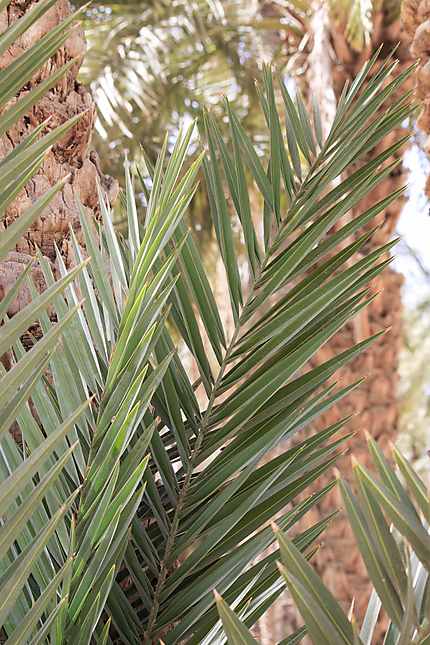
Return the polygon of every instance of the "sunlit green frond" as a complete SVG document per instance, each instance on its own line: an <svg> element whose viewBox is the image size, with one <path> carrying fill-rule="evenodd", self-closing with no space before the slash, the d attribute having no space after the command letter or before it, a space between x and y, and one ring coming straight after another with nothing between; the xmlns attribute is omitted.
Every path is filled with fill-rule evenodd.
<svg viewBox="0 0 430 645"><path fill-rule="evenodd" d="M36 634L55 606L72 560L61 558L61 539L67 548L70 512L77 494L77 485L59 493L58 482L64 469L70 469L78 444L72 439L74 424L89 404L85 401L60 422L56 423L49 434L43 436L29 411L29 399L40 385L47 366L78 310L78 306L70 308L63 320L51 328L29 352L24 352L20 338L33 323L37 322L54 300L78 274L82 267L78 267L52 288L45 291L11 320L7 319L6 311L32 273L29 266L1 302L0 354L9 353L10 369L6 372L2 365L0 379L1 398L0 458L1 486L0 514L2 518L0 549L1 624L5 634L13 634L9 642L23 643ZM4 133L18 121L68 69L69 65L63 66L50 78L25 94L11 107L8 102L65 42L74 24L76 14L63 21L3 69L0 76L0 105L4 108L0 120L0 133ZM42 137L42 129L38 128L1 160L2 175L0 183L0 212L3 219L7 208L43 162L44 155L75 123L77 119L72 119ZM5 227L0 245L0 259L4 258L65 183L59 182L28 209L12 224ZM54 4L49 0L38 4L0 35L0 51L4 52L39 21ZM11 427L15 428L14 438L24 436L17 429L19 420L28 431L18 445L9 433ZM43 506L44 498L51 503L50 512ZM54 560L47 554L51 548Z"/></svg>
<svg viewBox="0 0 430 645"><path fill-rule="evenodd" d="M48 287L40 296L29 281L33 302L3 326L3 350L15 343L17 364L2 377L3 399L17 387L19 398L7 406L4 421L4 458L1 506L10 511L2 535L5 590L12 577L14 586L2 611L4 630L13 643L23 633L32 638L52 621L49 631L62 643L90 642L106 607L111 607L115 625L115 590L122 590L115 581L124 559L132 524L136 524L147 477L148 446L154 442L151 405L174 355L172 344L158 361L153 352L162 332L162 313L177 278L172 272L176 255L167 250L192 196L198 164L178 180L187 150L186 136L170 159L166 169L160 169L159 205L148 213L146 229L140 241L138 232L126 250L113 228L107 228L108 239L96 236L82 208L81 221L86 247L93 256L68 273L58 255L61 279L55 282L49 262L38 257ZM25 354L18 335L37 319L44 336ZM22 442L21 449L6 432L14 420ZM61 351L47 351L66 325ZM52 603L51 577L58 571L58 582L53 594L61 604ZM48 302L55 309L57 322L53 323L46 310ZM51 516L56 519L49 534L41 530ZM30 368L34 370L25 389L19 388ZM140 225L133 211L129 217L137 232ZM31 595L27 594L29 576L35 577ZM87 299L81 303L78 296L80 286ZM105 219L111 217L104 204ZM63 514L73 508L73 517ZM172 466L165 460L168 474ZM106 280L106 261L110 270ZM81 251L75 240L78 258ZM32 409L27 404L31 395Z"/></svg>

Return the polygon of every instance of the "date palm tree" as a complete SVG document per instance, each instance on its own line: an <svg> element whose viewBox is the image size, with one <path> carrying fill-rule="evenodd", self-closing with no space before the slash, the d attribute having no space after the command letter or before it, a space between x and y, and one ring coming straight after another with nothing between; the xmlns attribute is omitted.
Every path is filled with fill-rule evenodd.
<svg viewBox="0 0 430 645"><path fill-rule="evenodd" d="M395 62L388 57L378 75L370 77L376 58L370 60L341 99L331 130L325 138L317 107L311 120L299 96L294 100L281 80L282 114L276 103L272 74L265 69L259 93L270 146L265 158L258 153L235 111L226 106L230 133L225 139L215 118L205 111L199 122L199 153L186 164L194 126L180 133L171 151L166 137L156 164L126 168L123 213L128 235L124 236L114 227L104 186L99 186L100 227L78 199L79 227L67 230L76 265L68 269L62 249L54 246L57 276L47 255L36 254L45 287L39 293L29 266L2 299L1 353L10 357L1 375L0 478L0 623L7 642L106 643L211 642L220 625L212 590L216 588L241 611L251 627L286 587L276 568L277 554L263 555L275 539L267 523L275 517L281 528L289 531L333 487L333 482L298 502L297 497L333 464L347 436L343 419L293 444L284 444L357 385L336 388L332 375L373 341L367 338L314 368L306 367L316 351L369 302L368 282L388 264L385 255L391 243L366 253L366 245L373 232L367 230L350 244L341 244L380 213L397 195L387 195L343 225L344 215L391 171L383 165L403 142L397 141L368 161L368 153L410 114L409 96L391 97L408 73L390 81ZM202 168L234 323L233 334L226 333L198 248L183 219L194 194ZM39 166L52 143L61 143L77 117L39 139L33 133L2 160L1 199L3 214ZM71 20L66 20L24 54L26 79L19 59L13 59L0 78L0 97L6 102L27 79L65 42ZM0 247L3 259L27 228L65 185L66 177L8 226ZM33 88L0 116L3 127L22 115L47 86ZM330 521L331 514L294 537L297 548L306 553ZM33 22L26 14L0 37L5 51ZM251 215L249 174L258 189L260 217L256 225ZM239 229L247 259L247 272L239 268L234 235ZM30 301L10 318L9 306L25 286ZM36 324L40 339L25 352L22 336ZM184 367L188 353L200 376L195 382ZM276 457L266 458L277 443L285 447ZM345 171L362 159L363 163L352 174Z"/></svg>

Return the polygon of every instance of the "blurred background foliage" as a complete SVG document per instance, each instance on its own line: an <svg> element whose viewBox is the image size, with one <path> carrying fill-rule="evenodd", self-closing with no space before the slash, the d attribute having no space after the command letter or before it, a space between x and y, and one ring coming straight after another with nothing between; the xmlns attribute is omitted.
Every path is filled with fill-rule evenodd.
<svg viewBox="0 0 430 645"><path fill-rule="evenodd" d="M429 433L430 423L430 255L427 241L430 239L430 206L425 191L425 184L430 172L430 164L424 148L422 134L417 130L413 137L412 144L405 156L404 162L409 169L409 186L407 192L407 199L398 226L400 241L397 247L394 267L404 275L403 295L403 341L399 359L399 369L400 377L399 398L400 404L398 446L413 461L418 472L428 480L428 451L430 447Z"/></svg>
<svg viewBox="0 0 430 645"><path fill-rule="evenodd" d="M189 121L197 116L202 106L210 107L216 112L222 108L222 97L228 97L248 129L257 138L262 129L255 80L262 62L276 61L277 71L285 74L287 65L306 46L309 3L305 0L263 2L259 0L164 0L140 2L129 0L114 2L96 0L87 13L86 30L88 50L81 73L82 79L91 85L98 109L96 146L105 163L107 172L120 177L124 151L132 158L141 155L141 145L150 159L154 159L167 129L174 139L180 123Z"/></svg>

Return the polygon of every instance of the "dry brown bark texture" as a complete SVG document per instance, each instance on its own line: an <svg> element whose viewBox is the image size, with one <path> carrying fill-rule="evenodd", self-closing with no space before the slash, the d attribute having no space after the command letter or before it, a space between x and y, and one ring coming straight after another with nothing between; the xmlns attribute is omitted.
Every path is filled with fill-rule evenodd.
<svg viewBox="0 0 430 645"><path fill-rule="evenodd" d="M403 0L402 5L402 22L404 30L405 39L410 46L410 51L412 58L417 60L419 64L416 72L415 93L422 109L420 115L417 120L417 126L426 136L424 147L427 154L430 154L430 0ZM430 198L430 175L426 184L426 194Z"/></svg>
<svg viewBox="0 0 430 645"><path fill-rule="evenodd" d="M38 220L32 226L5 260L0 263L0 301L9 290L38 248L44 256L50 260L55 273L57 269L55 259L55 244L59 248L67 267L73 266L73 254L70 242L70 225L76 231L79 239L79 221L77 203L78 198L87 212L94 217L98 215L96 182L98 178L112 200L116 196L117 183L100 173L96 153L89 148L95 113L95 107L88 89L77 82L77 75L85 50L85 43L82 28L76 27L64 45L43 67L21 91L14 101L49 76L62 65L72 59L76 60L67 73L30 112L0 139L0 159L7 154L39 125L49 119L44 131L49 131L75 115L82 115L75 126L47 153L41 168L8 208L1 227L10 225L29 206L64 176L70 176L62 191L57 194ZM56 4L23 35L13 45L0 59L0 70L4 68L72 12L69 0L59 0ZM25 0L12 0L9 6L0 13L0 31L4 30L27 12L36 2ZM29 291L24 287L18 297L11 305L8 314L13 315L29 301ZM43 276L36 264L33 270L33 277L39 290L44 288Z"/></svg>

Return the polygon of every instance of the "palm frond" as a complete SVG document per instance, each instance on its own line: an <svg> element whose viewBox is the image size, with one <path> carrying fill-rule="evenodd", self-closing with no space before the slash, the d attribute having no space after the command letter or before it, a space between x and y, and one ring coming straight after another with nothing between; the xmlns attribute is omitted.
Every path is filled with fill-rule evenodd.
<svg viewBox="0 0 430 645"><path fill-rule="evenodd" d="M393 454L401 479L387 462L374 441L369 439L369 448L379 475L379 481L358 464L353 467L358 495L354 494L348 484L341 481L340 486L345 508L359 548L374 588L362 626L359 631L352 618L345 615L331 594L327 591L310 566L286 537L278 533L284 567L282 571L308 627L309 633L315 643L361 643L368 645L377 642L378 635L376 628L379 615L384 613L390 618L384 642L424 644L430 635L428 617L429 555L430 542L427 522L428 510L428 497L425 485L404 457L395 448ZM324 625L325 640L320 640L316 620L320 628ZM390 530L390 523L394 523L395 531Z"/></svg>
<svg viewBox="0 0 430 645"><path fill-rule="evenodd" d="M394 62L389 58L379 74L367 82L372 60L343 97L327 140L319 142L300 97L293 98L281 83L284 113L277 106L271 72L265 69L261 97L271 147L266 158L254 146L235 111L228 105L230 134L227 142L213 115L204 113L200 122L204 151L191 163L186 162L195 127L180 133L169 155L167 136L154 168L126 166L124 203L128 234L124 239L113 223L109 206L100 194L103 227L96 228L82 209L81 222L88 262L71 230L71 239L79 266L69 275L58 252L61 281L55 282L49 263L39 259L48 289L40 296L29 281L34 303L1 328L5 347L12 342L14 367L1 377L7 425L14 420L21 439L21 446L5 430L1 437L2 516L6 518L0 538L5 550L1 572L3 630L13 643L22 636L70 643L117 638L127 643L188 641L197 644L220 628L213 589L235 605L249 628L286 586L276 570L277 551L264 555L275 539L268 523L275 515L282 530L290 530L334 485L297 503L297 496L333 464L349 434L342 429L347 419L294 443L285 443L357 385L338 388L330 380L336 370L369 345L371 338L318 366L307 367L316 350L369 302L368 282L386 266L389 244L354 262L354 255L368 239L368 233L340 251L337 245L384 209L390 196L339 229L334 226L389 171L384 164L398 144L381 153L376 161L366 162L367 153L411 112L408 97L391 100L406 73L386 84ZM202 168L230 300L235 329L226 329L198 248L184 222ZM42 156L44 144L33 140L13 156L24 177L35 162L30 149ZM309 553L331 516L294 538L298 551ZM19 332L37 318L43 337L25 353ZM251 211L249 173L258 189L260 214ZM200 377L194 384L182 358L188 352ZM353 163L362 162L360 169L342 181L334 182ZM243 247L246 253L249 276L239 261ZM373 116L384 100L388 105L382 117ZM277 457L268 456L274 446L282 446ZM55 312L55 323L46 308L48 302ZM12 177L13 159L4 165ZM238 251L237 230L244 236Z"/></svg>
<svg viewBox="0 0 430 645"><path fill-rule="evenodd" d="M64 331L70 324L77 312L76 306L28 352L24 353L20 338L76 276L83 266L77 268L39 296L10 321L7 317L8 308L30 276L30 265L1 302L0 354L9 353L10 369L6 372L1 365L0 407L1 411L0 453L2 489L0 506L2 518L0 560L2 598L0 623L6 633L13 631L14 635L10 642L23 642L30 633L35 637L41 626L41 619L56 609L57 598L71 563L70 559L54 561L47 554L48 545L53 545L53 554L58 554L57 533L67 541L67 534L63 530L78 490L69 490L67 496L56 497L56 486L62 470L70 463L76 443L58 452L85 406L80 406L61 424L56 424L49 436L43 436L31 415L27 416L29 399L40 381ZM62 66L47 80L27 92L11 106L10 100L66 41L78 14L74 14L55 27L6 67L0 73L0 104L2 108L0 131L2 135L53 86L69 68L69 64ZM1 160L2 176L0 182L0 215L3 220L7 208L41 165L45 154L74 124L77 119L72 119L41 137L43 126L37 129ZM60 181L13 223L4 228L0 245L0 258L4 259L31 223L35 221L64 183ZM37 5L0 35L0 51L4 52L38 20L42 19L53 4L52 0L46 0ZM19 420L29 428L25 441L19 446L8 432ZM42 502L45 496L52 502L51 513L47 516ZM40 441L33 441L38 434Z"/></svg>
<svg viewBox="0 0 430 645"><path fill-rule="evenodd" d="M174 376L173 363L168 367L169 387L176 387L175 411L165 388L153 402L165 428L150 447L156 476L151 482L153 492L142 500L151 543L144 548L144 532L135 527L134 547L141 560L127 562L131 579L142 585L140 566L146 562L146 578L140 603L132 602L148 643L161 636L169 644L184 638L195 643L218 623L211 589L235 600L249 584L248 567L274 540L264 524L279 512L281 527L291 526L316 500L310 497L298 513L285 510L285 505L333 461L339 444L341 423L327 431L336 441L325 445L323 432L312 448L303 441L294 455L287 451L264 466L262 461L273 447L290 438L350 389L321 388L337 368L371 343L371 339L315 369L302 372L316 350L368 302L367 283L384 268L389 245L378 249L351 266L350 260L365 238L340 251L328 253L350 231L350 223L336 232L332 227L388 171L382 166L393 150L388 148L376 164L364 163L353 177L331 184L355 160L361 159L384 135L388 124L401 122L410 109L403 97L388 108L382 119L374 119L374 105L391 95L401 78L390 84L382 98L380 90L394 63L388 60L381 76L364 86L372 60L344 97L329 137L320 148L301 101L294 101L283 86L285 108L289 118L291 149L285 146L270 73L266 72L262 95L269 128L271 145L269 160L259 156L233 110L229 109L231 151L212 116L205 112L200 125L208 149L203 164L212 217L224 266L235 327L230 336L213 315L217 304L208 284L191 283L183 257L192 257L195 269L203 276L202 262L190 239L186 240L176 263L180 274L168 300L172 306L170 317L195 360L207 403L190 417L190 407L181 389L193 389L186 376ZM279 593L273 561L253 571L264 576L245 593L243 602L264 606L262 598ZM249 212L245 168L251 172L261 195L261 206L266 222L266 244L262 248L260 232ZM249 280L239 268L233 223L241 227L250 269ZM385 200L352 221L354 233L368 217L384 208ZM303 153L300 172L292 166L294 140ZM216 363L208 364L206 357L207 337L214 350ZM171 243L177 249L184 233L179 225ZM158 187L157 170L143 181ZM225 187L229 188L237 220L232 215ZM122 637L134 641L130 627ZM204 324L204 332L197 323L195 310ZM157 554L154 563L144 551ZM168 467L174 454L177 467ZM137 583L129 597L135 599Z"/></svg>
<svg viewBox="0 0 430 645"><path fill-rule="evenodd" d="M401 0L380 0L382 1L366 0L362 1L358 0L329 0L331 18L334 24L344 32L346 40L350 47L357 52L361 52L370 45L372 41L373 25L374 18L377 11L382 10L383 14L384 25L390 26L400 16Z"/></svg>
<svg viewBox="0 0 430 645"><path fill-rule="evenodd" d="M34 301L3 327L4 349L14 343L17 364L2 377L2 398L6 401L15 388L18 393L9 405L2 429L7 433L12 420L16 422L22 441L21 449L6 433L3 469L2 503L9 521L2 527L3 565L2 590L8 591L2 613L4 630L13 641L23 632L34 637L42 617L45 627L53 615L50 633L63 642L90 642L109 595L127 547L127 534L139 508L144 490L142 482L148 461L146 454L154 428L154 423L144 424L150 404L172 358L171 350L154 366L148 362L159 336L157 321L175 281L171 275L172 261L168 256L154 273L154 264L173 234L191 197L198 161L178 185L176 178L183 162L187 146L179 146L177 154L172 155L166 170L167 180L157 196L167 208L156 208L148 216L146 233L135 243L134 264L126 267L115 233L107 228L108 246L102 249L83 210L81 214L86 246L93 256L92 262L82 261L76 269L67 273L58 254L62 278L55 282L49 263L39 258L48 288L39 296L30 282ZM18 335L36 319L40 322L44 337L28 353L24 352ZM45 309L48 303L53 304L58 322L53 324ZM62 340L62 351L55 351L54 344L66 325L67 331ZM105 277L107 258L112 283L118 287L113 292ZM78 288L88 297L83 309L78 294ZM31 374L28 385L23 388L24 374ZM104 252L109 248L115 251L108 259ZM57 586L54 590L50 583L54 573ZM44 603L54 595L58 603ZM74 239L78 257L82 251ZM27 612L33 616L32 624L26 618ZM51 382L44 375L48 366ZM51 516L47 530L41 530ZM33 409L27 403L31 394ZM101 341L98 348L92 337ZM41 481L32 480L37 473Z"/></svg>
<svg viewBox="0 0 430 645"><path fill-rule="evenodd" d="M428 528L429 499L426 487L407 460L394 448L393 455L397 468L397 473L388 463L374 441L369 439L369 448L379 475L378 479L358 464L353 465L357 494L353 493L349 484L341 480L339 484L346 512L369 576L374 586L361 628L357 624L352 611L347 616L298 548L279 527L273 526L279 544L280 572L306 624L297 641L291 636L282 642L300 642L306 632L317 645L375 645L382 640L377 627L380 616L389 618L383 643L422 645L428 641L430 630L428 617L429 601L429 559L430 540ZM217 607L228 643L254 642L243 617L218 596Z"/></svg>

